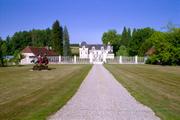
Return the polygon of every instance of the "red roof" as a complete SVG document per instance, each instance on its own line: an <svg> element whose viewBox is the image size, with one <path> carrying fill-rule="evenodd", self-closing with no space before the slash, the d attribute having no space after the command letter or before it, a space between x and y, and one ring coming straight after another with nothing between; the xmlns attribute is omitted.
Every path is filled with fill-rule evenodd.
<svg viewBox="0 0 180 120"><path fill-rule="evenodd" d="M39 54L43 55L46 54L48 56L59 56L55 51L51 50L47 49L49 48L43 47L34 47L28 46L21 51L23 53L32 53L36 56L38 56Z"/></svg>

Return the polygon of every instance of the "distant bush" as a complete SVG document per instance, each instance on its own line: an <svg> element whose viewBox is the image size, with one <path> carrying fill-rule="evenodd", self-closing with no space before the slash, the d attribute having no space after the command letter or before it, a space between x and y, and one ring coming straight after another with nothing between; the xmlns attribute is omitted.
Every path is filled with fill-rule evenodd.
<svg viewBox="0 0 180 120"><path fill-rule="evenodd" d="M154 56L148 57L148 59L146 60L146 64L161 64L159 59L156 55L152 55Z"/></svg>

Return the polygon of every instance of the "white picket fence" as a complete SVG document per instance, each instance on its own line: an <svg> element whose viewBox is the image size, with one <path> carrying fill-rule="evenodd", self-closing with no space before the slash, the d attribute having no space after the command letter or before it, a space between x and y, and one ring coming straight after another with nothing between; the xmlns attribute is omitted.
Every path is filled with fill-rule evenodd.
<svg viewBox="0 0 180 120"><path fill-rule="evenodd" d="M51 64L93 64L91 63L90 63L90 59L88 58L80 58L77 56L50 56L52 57L48 57L50 65ZM146 60L146 58L145 57L133 56L134 57L130 56L117 56L115 57L113 58L115 59L106 59L106 63L109 64L144 64Z"/></svg>
<svg viewBox="0 0 180 120"><path fill-rule="evenodd" d="M145 57L131 56L117 56L115 57L113 58L115 59L107 59L107 64L145 64L146 58Z"/></svg>

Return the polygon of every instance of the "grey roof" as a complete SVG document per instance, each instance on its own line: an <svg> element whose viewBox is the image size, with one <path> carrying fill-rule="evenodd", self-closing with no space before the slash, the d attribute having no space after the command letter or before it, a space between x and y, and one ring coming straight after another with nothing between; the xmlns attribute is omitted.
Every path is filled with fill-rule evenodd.
<svg viewBox="0 0 180 120"><path fill-rule="evenodd" d="M92 47L95 47L96 50L100 50L102 46L103 47L104 47L105 50L107 47L107 46L100 44L89 44L86 46L90 49L92 49Z"/></svg>
<svg viewBox="0 0 180 120"><path fill-rule="evenodd" d="M108 52L109 54L113 54L113 52L111 51Z"/></svg>
<svg viewBox="0 0 180 120"><path fill-rule="evenodd" d="M81 48L83 46L87 46L87 44L84 40L81 44Z"/></svg>
<svg viewBox="0 0 180 120"><path fill-rule="evenodd" d="M80 47L84 46L90 50L93 48L91 47L95 47L96 50L101 50L101 47L105 47L103 48L106 49L108 48L106 47L110 45L97 44L87 44L87 43L83 41L80 45ZM112 49L112 46L111 47Z"/></svg>

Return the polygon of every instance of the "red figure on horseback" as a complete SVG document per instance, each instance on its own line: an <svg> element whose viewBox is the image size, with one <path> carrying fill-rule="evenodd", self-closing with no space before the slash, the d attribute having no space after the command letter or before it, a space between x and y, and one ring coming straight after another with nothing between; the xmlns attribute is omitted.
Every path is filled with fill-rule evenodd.
<svg viewBox="0 0 180 120"><path fill-rule="evenodd" d="M34 59L34 63L36 64L33 68L33 70L48 70L48 66L47 66L49 62L46 54L45 53L43 57L39 54L37 58L37 59L36 63Z"/></svg>

